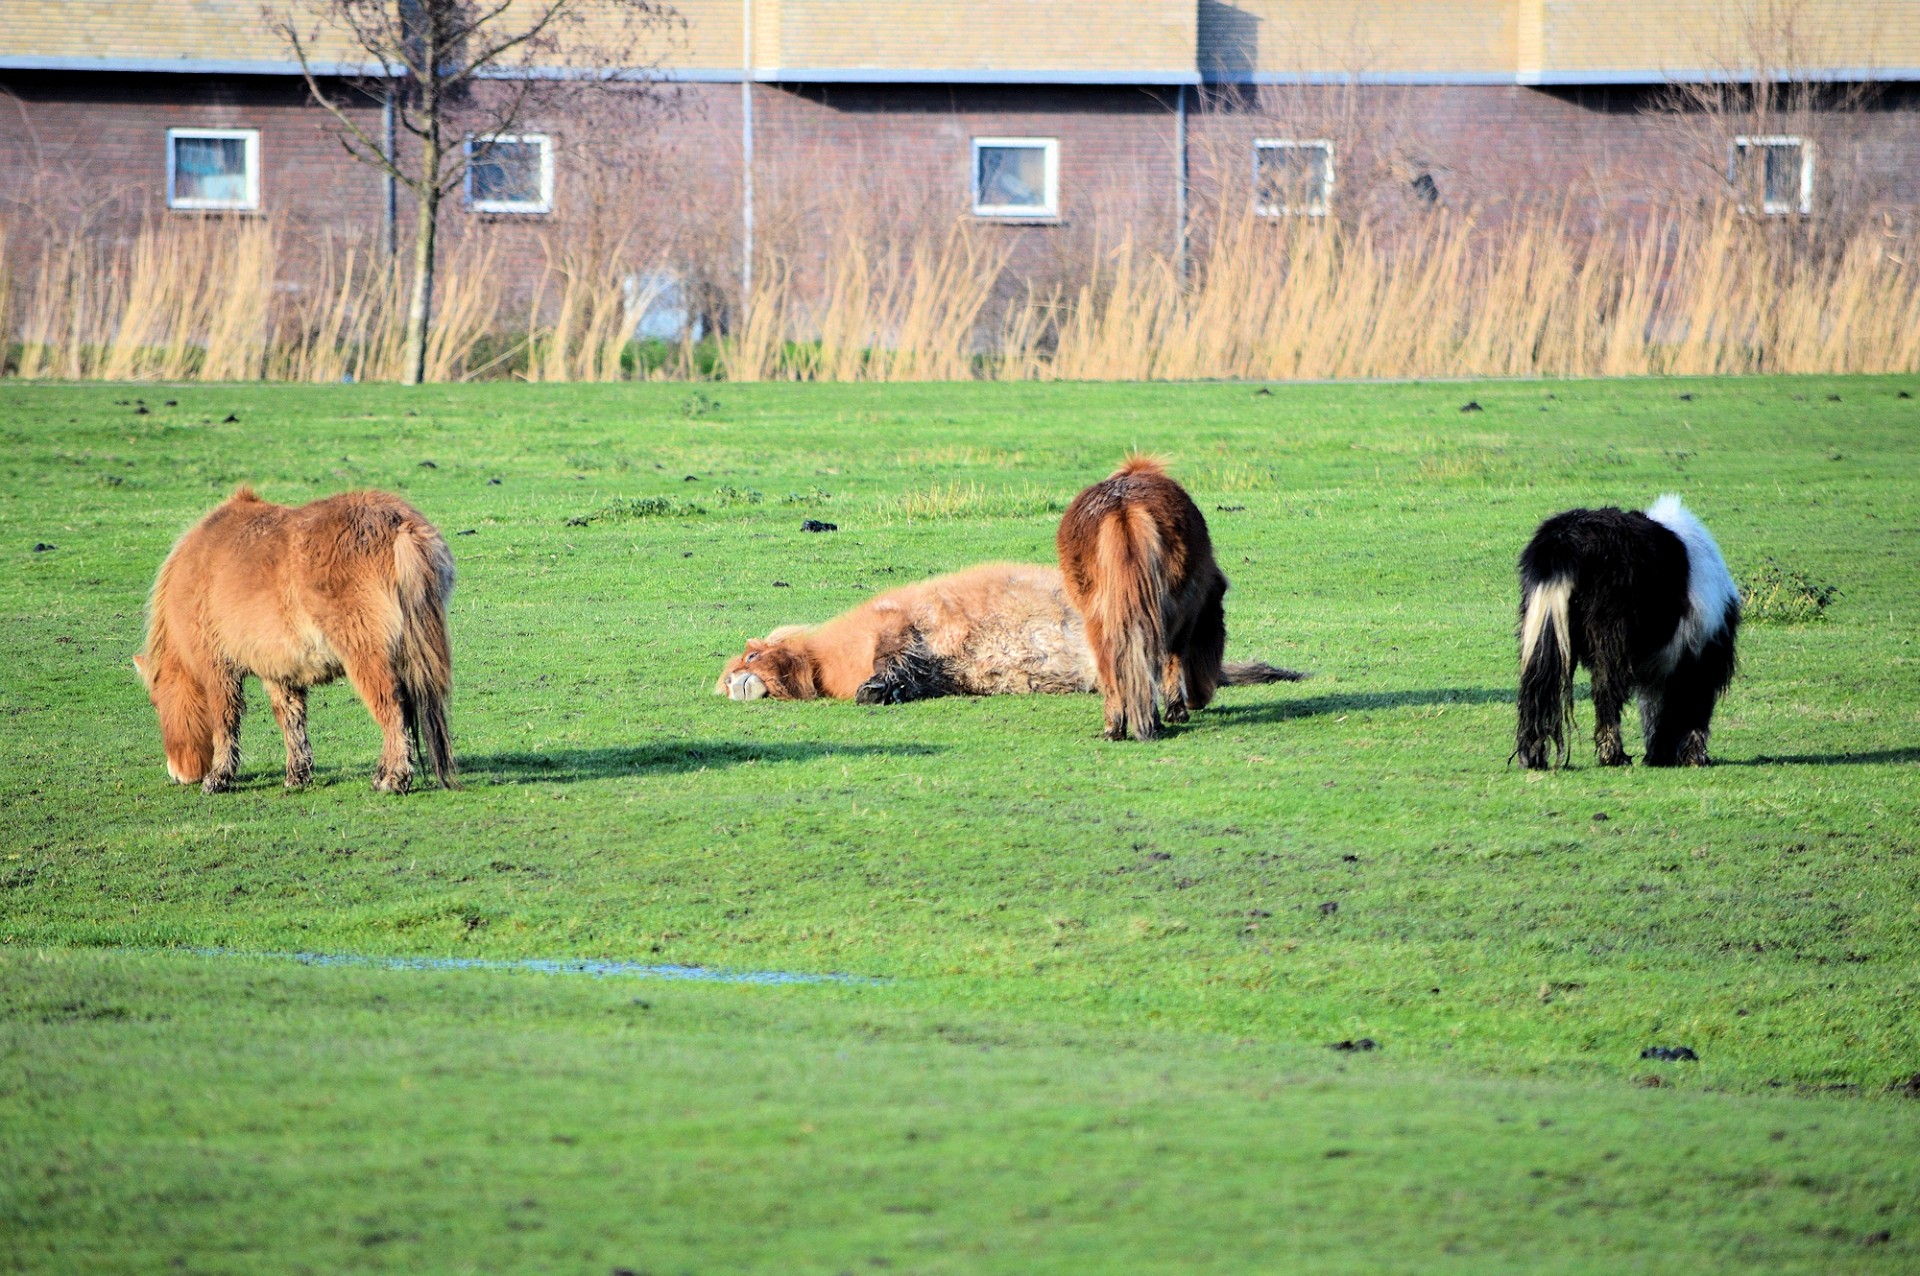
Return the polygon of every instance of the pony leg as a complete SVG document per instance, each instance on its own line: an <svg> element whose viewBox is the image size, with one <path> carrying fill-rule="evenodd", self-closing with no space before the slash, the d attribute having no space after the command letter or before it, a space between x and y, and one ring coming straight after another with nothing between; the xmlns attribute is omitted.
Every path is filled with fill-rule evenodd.
<svg viewBox="0 0 1920 1276"><path fill-rule="evenodd" d="M1105 631L1106 627L1096 615L1088 613L1084 618L1086 636L1095 660L1096 679L1102 691L1104 720L1104 737L1109 740L1124 740L1127 735L1127 717L1122 699L1116 690L1114 654Z"/></svg>
<svg viewBox="0 0 1920 1276"><path fill-rule="evenodd" d="M1190 718L1187 683L1183 660L1178 650L1172 650L1167 654L1162 680L1162 698L1164 702L1163 720L1167 723L1186 723Z"/></svg>
<svg viewBox="0 0 1920 1276"><path fill-rule="evenodd" d="M1621 727L1622 711L1631 686L1606 662L1595 662L1592 683L1592 693L1596 723L1594 736L1598 764L1602 766L1629 766L1632 760L1624 749Z"/></svg>
<svg viewBox="0 0 1920 1276"><path fill-rule="evenodd" d="M1641 688L1638 699L1641 729L1644 745L1643 760L1647 766L1672 765L1673 735L1666 711L1664 686Z"/></svg>
<svg viewBox="0 0 1920 1276"><path fill-rule="evenodd" d="M1222 578L1215 583L1176 650L1181 677L1182 709L1203 710L1209 705L1222 679L1226 635L1223 602L1227 582ZM1176 662L1169 660L1170 671Z"/></svg>
<svg viewBox="0 0 1920 1276"><path fill-rule="evenodd" d="M301 787L310 781L312 773L312 757L306 729L307 694L305 688L268 680L266 687L271 705L284 737L287 755L285 785L290 789Z"/></svg>
<svg viewBox="0 0 1920 1276"><path fill-rule="evenodd" d="M877 661L873 676L857 689L854 698L856 703L865 705L896 704L954 694L960 690L917 633L895 654Z"/></svg>
<svg viewBox="0 0 1920 1276"><path fill-rule="evenodd" d="M1661 689L1662 704L1654 723L1647 731L1648 741L1645 760L1651 766L1711 766L1708 748L1711 715L1715 706L1714 688L1702 675L1696 658L1684 657Z"/></svg>
<svg viewBox="0 0 1920 1276"><path fill-rule="evenodd" d="M244 688L242 676L230 669L220 668L210 674L205 690L211 713L213 733L213 753L211 766L202 783L203 792L213 794L229 790L238 772L240 762L239 739L244 707Z"/></svg>
<svg viewBox="0 0 1920 1276"><path fill-rule="evenodd" d="M413 770L408 744L402 700L403 692L385 649L357 649L352 652L341 650L342 662L349 679L383 734L383 749L373 777L373 787L376 792L403 794L411 789Z"/></svg>

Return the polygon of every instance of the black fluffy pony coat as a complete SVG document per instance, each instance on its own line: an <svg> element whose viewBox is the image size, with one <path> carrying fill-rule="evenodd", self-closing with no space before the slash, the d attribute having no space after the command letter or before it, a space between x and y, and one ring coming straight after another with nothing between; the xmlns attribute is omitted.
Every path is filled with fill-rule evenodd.
<svg viewBox="0 0 1920 1276"><path fill-rule="evenodd" d="M1543 768L1568 759L1575 665L1591 670L1597 756L1600 765L1628 765L1621 734L1622 706L1637 693L1648 765L1706 765L1711 715L1734 672L1739 603L1710 535L1673 499L1667 521L1614 508L1568 510L1544 521L1520 556L1522 654L1516 756L1525 768ZM1685 540L1667 523L1678 520L1699 535Z"/></svg>

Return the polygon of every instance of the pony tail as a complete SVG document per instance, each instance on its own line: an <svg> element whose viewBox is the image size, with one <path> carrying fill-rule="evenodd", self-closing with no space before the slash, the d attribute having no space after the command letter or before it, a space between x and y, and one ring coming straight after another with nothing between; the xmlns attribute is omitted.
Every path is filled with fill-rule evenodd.
<svg viewBox="0 0 1920 1276"><path fill-rule="evenodd" d="M399 528L394 541L395 583L401 621L394 645L394 665L402 695L402 715L418 756L432 767L443 788L457 787L446 707L451 688L451 653L445 611L454 583L454 563L444 539L430 526L410 520Z"/></svg>
<svg viewBox="0 0 1920 1276"><path fill-rule="evenodd" d="M1168 591L1165 547L1152 514L1136 505L1127 505L1102 520L1096 533L1087 610L1090 621L1095 618L1107 650L1118 708L1124 716L1121 723L1136 740L1150 740L1157 734L1156 681L1166 659L1162 601Z"/></svg>
<svg viewBox="0 0 1920 1276"><path fill-rule="evenodd" d="M1224 662L1221 669L1221 684L1234 687L1272 684L1282 682L1299 682L1312 676L1308 673L1288 668L1275 666L1263 661L1245 661L1241 662Z"/></svg>
<svg viewBox="0 0 1920 1276"><path fill-rule="evenodd" d="M1545 769L1556 759L1564 767L1571 756L1568 735L1574 712L1574 672L1568 608L1574 580L1563 575L1547 581L1528 581L1523 602L1521 629L1521 668L1516 754L1524 768Z"/></svg>

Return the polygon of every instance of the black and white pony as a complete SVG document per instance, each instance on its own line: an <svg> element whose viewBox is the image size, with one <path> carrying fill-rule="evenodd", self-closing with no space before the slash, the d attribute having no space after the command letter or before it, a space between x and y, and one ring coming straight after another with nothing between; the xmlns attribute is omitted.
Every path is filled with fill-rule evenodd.
<svg viewBox="0 0 1920 1276"><path fill-rule="evenodd" d="M1707 765L1710 716L1734 673L1741 597L1712 536L1676 495L1664 495L1644 514L1612 508L1570 510L1543 521L1519 559L1521 668L1516 757L1528 769L1568 762L1576 664L1590 669L1599 765L1629 765L1620 728L1622 704L1637 691L1647 765Z"/></svg>

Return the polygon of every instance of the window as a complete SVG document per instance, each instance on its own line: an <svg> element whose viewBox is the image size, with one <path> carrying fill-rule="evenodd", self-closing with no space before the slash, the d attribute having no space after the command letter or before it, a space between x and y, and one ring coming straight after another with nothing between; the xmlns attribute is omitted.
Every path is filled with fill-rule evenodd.
<svg viewBox="0 0 1920 1276"><path fill-rule="evenodd" d="M467 190L468 205L474 212L493 213L546 214L552 210L553 167L551 141L546 135L525 134L472 137L465 142L468 159Z"/></svg>
<svg viewBox="0 0 1920 1276"><path fill-rule="evenodd" d="M1253 175L1256 213L1263 216L1301 215L1326 216L1334 187L1333 143L1326 140L1292 140L1260 139L1255 141Z"/></svg>
<svg viewBox="0 0 1920 1276"><path fill-rule="evenodd" d="M259 132L251 129L200 129L178 128L167 130L168 207L192 210L250 210L259 208Z"/></svg>
<svg viewBox="0 0 1920 1276"><path fill-rule="evenodd" d="M1729 167L1729 182L1734 186L1740 212L1784 215L1811 214L1814 160L1812 144L1797 136L1743 136L1734 138Z"/></svg>
<svg viewBox="0 0 1920 1276"><path fill-rule="evenodd" d="M987 217L1050 218L1058 216L1058 140L1050 138L974 138L973 143L972 187L974 215Z"/></svg>
<svg viewBox="0 0 1920 1276"><path fill-rule="evenodd" d="M692 309L691 289L678 273L663 271L625 275L621 282L624 313L629 333L636 339L676 342L684 338L698 342L706 331L701 316Z"/></svg>

